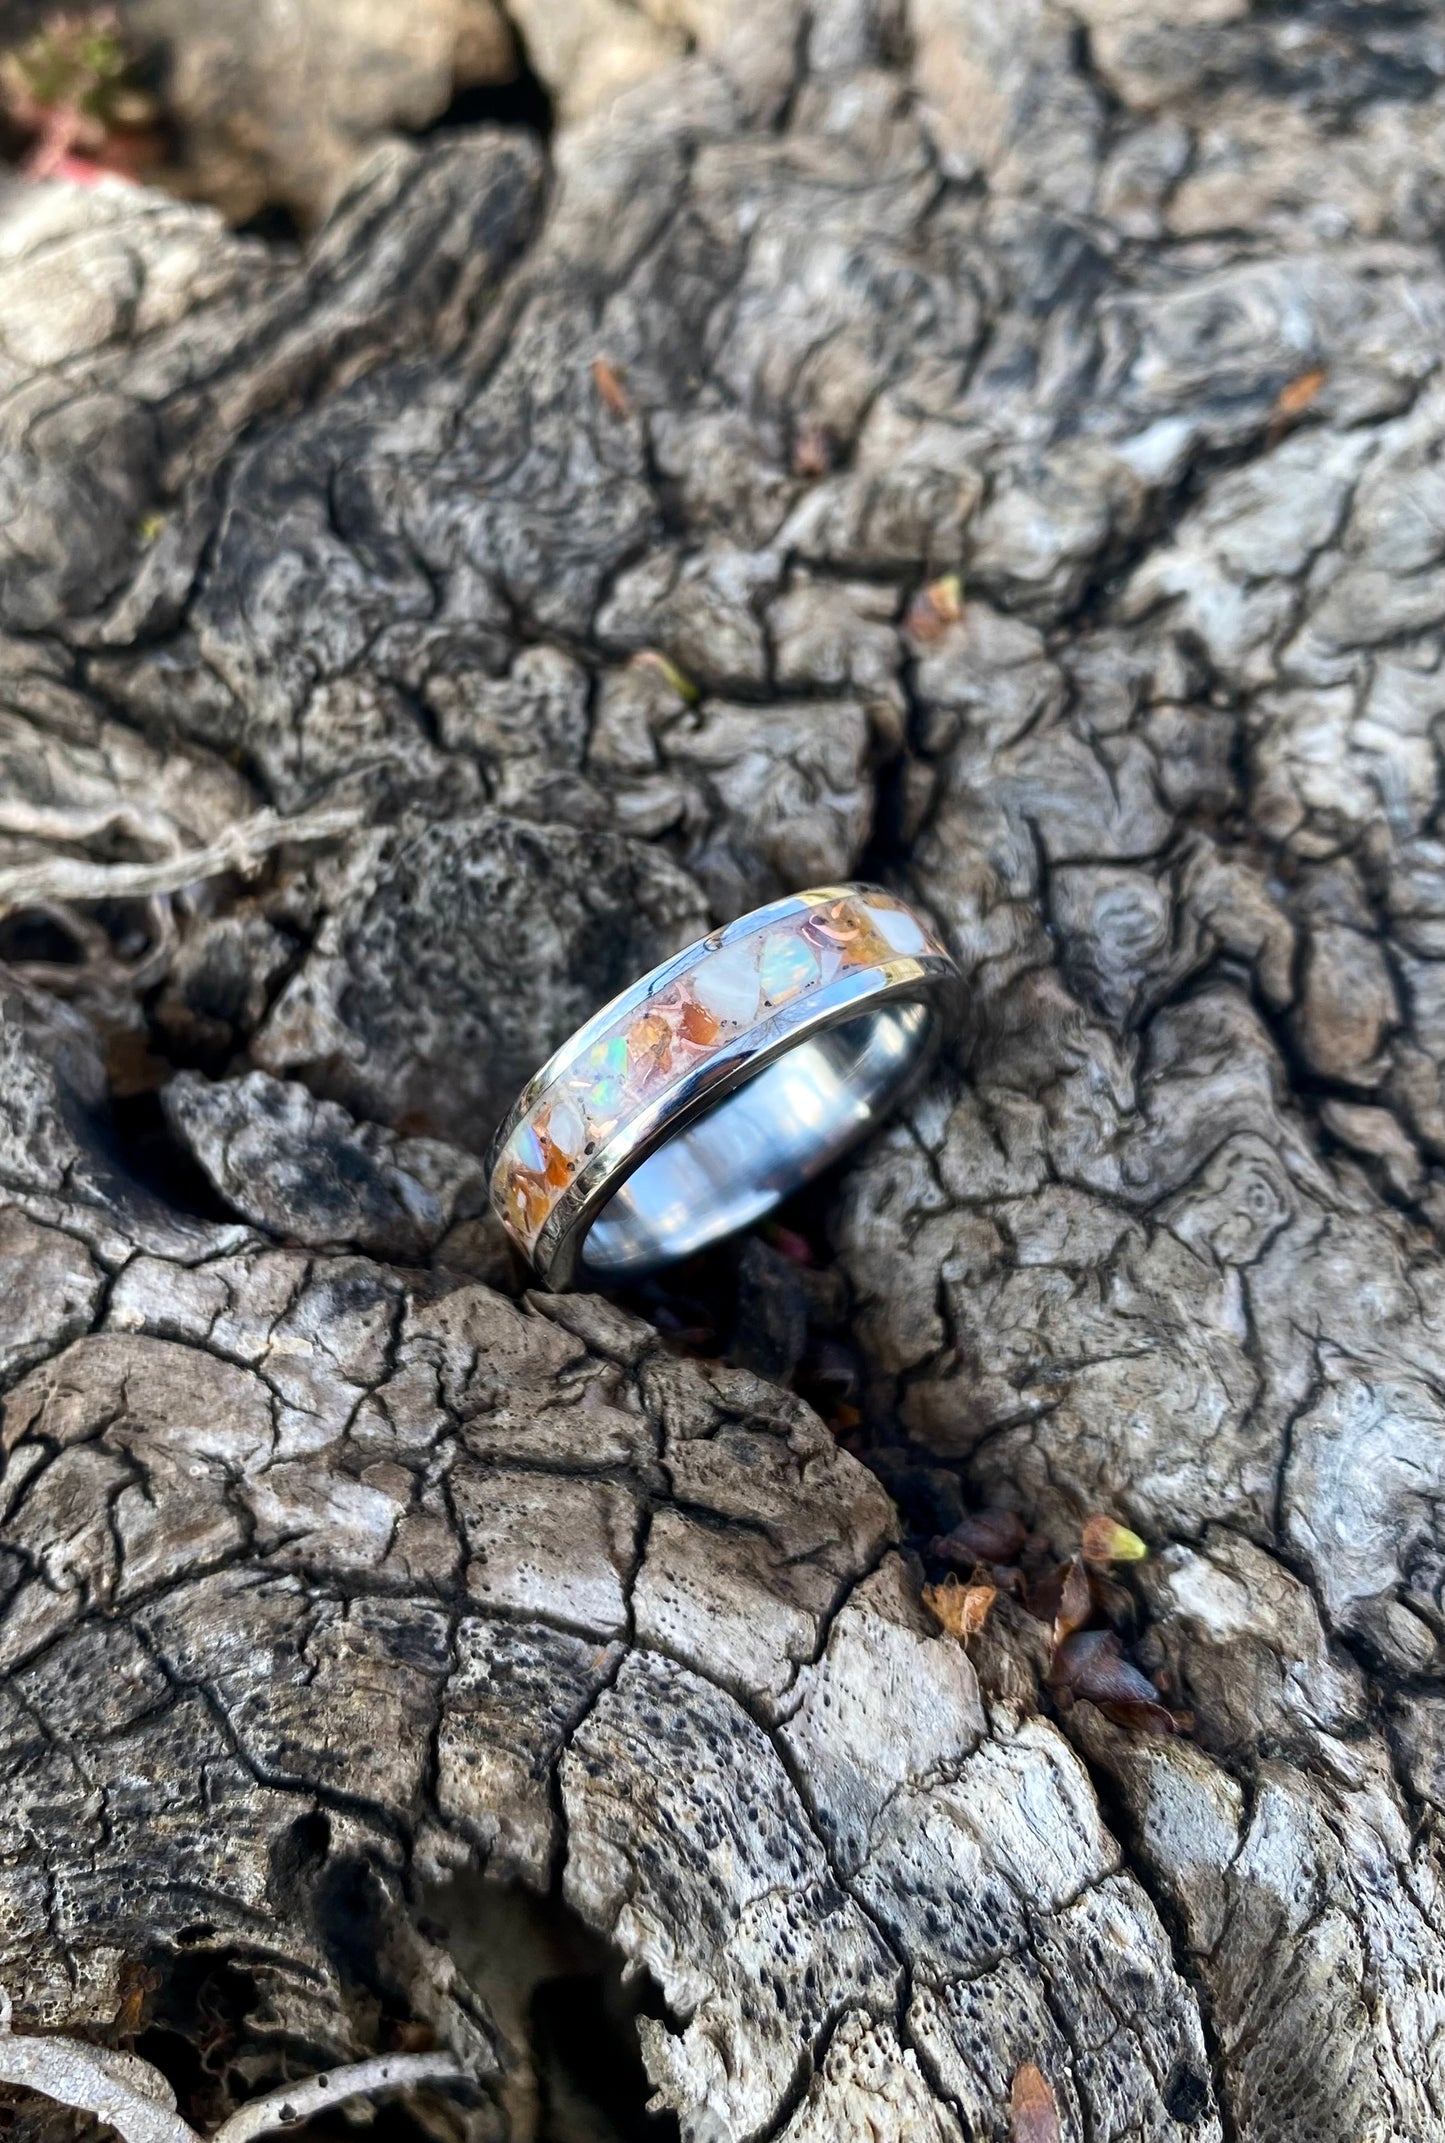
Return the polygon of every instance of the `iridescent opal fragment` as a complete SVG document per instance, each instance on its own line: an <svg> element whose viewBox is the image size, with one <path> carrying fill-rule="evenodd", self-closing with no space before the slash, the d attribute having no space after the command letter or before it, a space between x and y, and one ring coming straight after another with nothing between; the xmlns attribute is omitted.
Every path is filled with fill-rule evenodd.
<svg viewBox="0 0 1445 2143"><path fill-rule="evenodd" d="M625 1032L597 1042L584 1053L575 1081L586 1117L593 1123L617 1118L624 1096L624 1086L628 1065L628 1048Z"/></svg>
<svg viewBox="0 0 1445 2143"><path fill-rule="evenodd" d="M763 996L772 1005L782 1004L818 982L821 972L818 954L802 932L778 927L764 936L757 963L757 974Z"/></svg>
<svg viewBox="0 0 1445 2143"><path fill-rule="evenodd" d="M536 1123L525 1123L519 1126L514 1138L517 1165L525 1169L539 1172L545 1169L546 1155Z"/></svg>

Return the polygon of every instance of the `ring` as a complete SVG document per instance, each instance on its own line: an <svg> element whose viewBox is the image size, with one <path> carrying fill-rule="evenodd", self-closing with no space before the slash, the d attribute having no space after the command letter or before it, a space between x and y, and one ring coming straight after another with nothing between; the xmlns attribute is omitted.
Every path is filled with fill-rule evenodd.
<svg viewBox="0 0 1445 2143"><path fill-rule="evenodd" d="M751 1224L875 1127L915 1080L932 1053L962 979L954 962L925 923L901 899L873 886L854 884L806 891L772 903L700 939L614 998L578 1030L528 1083L497 1134L488 1168L492 1202L508 1233L550 1290L627 1278L685 1257Z"/></svg>

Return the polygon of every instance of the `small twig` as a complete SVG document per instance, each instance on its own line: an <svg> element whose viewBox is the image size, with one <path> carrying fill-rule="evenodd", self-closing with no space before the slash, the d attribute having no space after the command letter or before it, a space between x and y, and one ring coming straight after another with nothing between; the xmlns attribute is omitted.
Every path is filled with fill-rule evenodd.
<svg viewBox="0 0 1445 2143"><path fill-rule="evenodd" d="M194 2132L175 2110L173 2095L159 2072L137 2057L116 2054L66 2036L15 2034L0 2031L0 2082L29 2088L70 2107L86 2111L116 2130L126 2143L200 2143Z"/></svg>
<svg viewBox="0 0 1445 2143"><path fill-rule="evenodd" d="M184 844L174 820L160 809L110 802L89 806L37 805L22 797L0 797L0 833L23 836L43 841L82 843L99 838L122 835L168 853L180 853Z"/></svg>
<svg viewBox="0 0 1445 2143"><path fill-rule="evenodd" d="M91 2113L117 2131L125 2143L204 2143L175 2109L174 2093L159 2069L137 2056L113 2051L62 2035L14 2034L11 2029L11 2002L8 1992L0 1988L0 2082L32 2089L62 2104ZM215 2131L209 2143L250 2143L251 2138L296 2125L345 2099L423 2084L465 2082L468 2074L449 2051L380 2056L327 2071L244 2104Z"/></svg>
<svg viewBox="0 0 1445 2143"><path fill-rule="evenodd" d="M41 900L77 901L139 897L174 892L203 879L252 867L276 848L288 842L316 842L336 838L355 829L362 822L356 810L320 811L284 819L268 809L235 826L214 843L150 863L99 864L77 857L48 857L0 869L0 914Z"/></svg>
<svg viewBox="0 0 1445 2143"><path fill-rule="evenodd" d="M274 2130L290 2127L347 2098L428 2083L466 2081L466 2073L450 2053L432 2052L381 2056L325 2072L242 2105L215 2131L210 2143L250 2143L250 2139Z"/></svg>

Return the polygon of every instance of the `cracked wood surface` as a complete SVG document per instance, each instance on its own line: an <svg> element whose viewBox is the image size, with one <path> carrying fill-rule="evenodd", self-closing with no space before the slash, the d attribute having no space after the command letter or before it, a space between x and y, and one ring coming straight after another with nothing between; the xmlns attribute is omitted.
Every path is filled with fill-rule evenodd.
<svg viewBox="0 0 1445 2143"><path fill-rule="evenodd" d="M10 1818L0 1870L0 1974L23 2025L121 2035L137 1974L243 1967L256 1987L226 2091L376 2049L382 2017L435 2031L478 2079L473 2105L426 2115L439 2135L526 2136L506 2018L422 1903L485 1870L562 1896L658 1986L643 2052L689 2140L1005 2137L1017 2069L1044 2071L1067 2138L1402 2143L1445 2137L1445 824L1442 33L1430 7L958 0L747 11L720 2L635 33L630 86L537 150L516 134L380 148L299 261L139 191L15 190L0 227L0 938L11 972L0 1031L3 1721ZM1151 1541L1143 1654L1194 1713L1193 1735L1164 1740L1049 1705L1039 1627L1001 1603L967 1656L923 1615L887 1496L799 1400L740 1369L684 1359L605 1301L525 1299L482 1208L476 1158L517 1084L600 998L707 925L785 889L867 867L933 916L970 977L969 1029L926 1093L841 1179L830 1220L868 1370L867 1419L1070 1548L1090 1511L1113 1510ZM557 65L581 80L587 10L557 9Z"/></svg>

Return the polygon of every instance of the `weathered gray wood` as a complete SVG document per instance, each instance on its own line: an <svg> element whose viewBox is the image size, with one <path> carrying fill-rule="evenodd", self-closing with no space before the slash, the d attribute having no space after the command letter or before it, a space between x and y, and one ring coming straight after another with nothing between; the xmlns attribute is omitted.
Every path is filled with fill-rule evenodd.
<svg viewBox="0 0 1445 2143"><path fill-rule="evenodd" d="M0 229L0 885L12 889L0 1100L4 1750L12 1813L0 1877L0 1975L23 2026L118 2032L134 1970L240 1957L258 1985L232 2089L374 2050L378 2011L337 1931L360 1920L393 2005L434 2030L478 2079L470 2135L529 2133L506 2009L421 1906L479 1869L561 1895L658 1983L668 2018L643 2022L648 2069L690 2139L1007 2136L1011 2079L1034 2062L1054 2086L1064 2136L1334 2143L1445 2138L1445 895L1440 201L1445 50L1434 10L915 0L908 14L832 0L805 13L694 7L637 15L623 96L577 88L549 170L517 137L384 149L299 265L147 194L12 193ZM476 1156L512 1087L600 996L722 913L861 867L888 872L936 917L970 975L971 1028L926 1095L845 1176L832 1215L877 1420L1070 1549L1090 1511L1113 1510L1148 1537L1146 1653L1196 1719L1166 1741L1050 1704L1042 1629L1001 1604L967 1657L922 1611L883 1490L798 1400L739 1370L688 1361L605 1302L523 1298L479 1206ZM151 1085L197 1176L138 1179L126 1099ZM556 10L557 67L576 68L597 10Z"/></svg>

